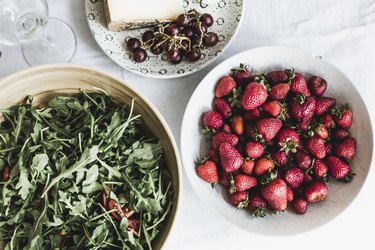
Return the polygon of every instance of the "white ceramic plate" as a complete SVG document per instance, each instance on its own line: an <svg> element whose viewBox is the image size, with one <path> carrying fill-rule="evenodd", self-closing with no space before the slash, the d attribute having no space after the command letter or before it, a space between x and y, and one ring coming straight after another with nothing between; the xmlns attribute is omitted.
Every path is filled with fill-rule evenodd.
<svg viewBox="0 0 375 250"><path fill-rule="evenodd" d="M243 229L256 233L268 235L290 235L305 232L316 228L330 221L348 207L358 194L365 180L371 164L373 145L371 124L366 106L355 86L339 69L324 60L313 57L310 53L299 49L279 47L264 47L243 52L228 59L217 66L201 81L192 96L185 111L181 133L181 151L183 164L189 180L192 187L203 202L215 211ZM253 71L262 72L276 69L295 68L297 72L308 73L320 76L326 79L329 85L326 95L334 97L342 104L349 103L353 110L354 116L351 131L353 137L357 139L357 154L351 165L356 175L350 184L343 184L333 180L329 182L329 190L327 199L317 204L310 205L306 214L301 216L290 210L280 214L252 220L248 211L236 209L224 200L224 190L218 186L214 189L198 177L195 170L194 162L200 155L200 151L204 146L201 141L199 130L200 119L202 113L211 109L211 104L214 97L214 89L219 78L229 73L231 68L238 67L239 63L248 63Z"/></svg>
<svg viewBox="0 0 375 250"><path fill-rule="evenodd" d="M214 2L211 4L200 4L200 0L183 0L185 10L195 9L202 13L209 13L213 16L215 21L213 26L208 29L215 32L219 35L219 43L212 48L207 48L202 51L202 59L194 63L184 61L177 65L173 65L167 61L166 55L154 55L150 52L148 57L144 63L135 63L132 59L132 54L126 49L124 40L133 37L141 38L142 33L146 30L133 30L118 32L112 32L107 29L103 5L103 0L86 0L85 6L87 19L92 33L99 46L111 59L123 68L144 76L158 78L175 78L187 75L195 72L203 68L216 59L229 45L238 31L242 19L245 1L241 0L211 0L206 2Z"/></svg>

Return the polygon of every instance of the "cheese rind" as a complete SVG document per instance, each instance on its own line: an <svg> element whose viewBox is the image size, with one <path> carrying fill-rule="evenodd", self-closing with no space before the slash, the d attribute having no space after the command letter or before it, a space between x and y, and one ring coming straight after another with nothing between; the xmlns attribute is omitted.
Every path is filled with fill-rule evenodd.
<svg viewBox="0 0 375 250"><path fill-rule="evenodd" d="M155 24L158 22L163 22L172 20L182 13L184 13L183 4L183 0L104 0L104 7L109 31L119 31L150 26Z"/></svg>

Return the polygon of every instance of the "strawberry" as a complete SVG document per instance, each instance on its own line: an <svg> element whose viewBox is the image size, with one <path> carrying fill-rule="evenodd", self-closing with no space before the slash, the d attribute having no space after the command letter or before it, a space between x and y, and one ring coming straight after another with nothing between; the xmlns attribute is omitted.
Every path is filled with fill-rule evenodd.
<svg viewBox="0 0 375 250"><path fill-rule="evenodd" d="M267 74L266 78L269 84L274 85L281 83L285 83L289 82L290 78L290 75L286 72L288 71L272 71Z"/></svg>
<svg viewBox="0 0 375 250"><path fill-rule="evenodd" d="M245 112L244 116L244 120L246 121L257 120L261 117L262 113L260 109L258 108L256 108Z"/></svg>
<svg viewBox="0 0 375 250"><path fill-rule="evenodd" d="M218 112L214 111L208 111L210 112L206 112L203 116L203 126L207 129L217 129L221 128L223 124L223 120L221 116Z"/></svg>
<svg viewBox="0 0 375 250"><path fill-rule="evenodd" d="M261 194L262 196L267 202L271 208L277 211L282 211L286 209L287 205L287 186L285 182L281 179L279 178L261 187Z"/></svg>
<svg viewBox="0 0 375 250"><path fill-rule="evenodd" d="M219 173L219 183L226 187L227 187L231 184L230 183L231 174L226 172L222 170Z"/></svg>
<svg viewBox="0 0 375 250"><path fill-rule="evenodd" d="M231 134L232 132L230 125L226 124L223 125L221 130L224 132Z"/></svg>
<svg viewBox="0 0 375 250"><path fill-rule="evenodd" d="M280 119L276 118L266 118L258 120L256 126L259 134L261 134L263 139L266 141L272 140L275 137L282 126L282 123Z"/></svg>
<svg viewBox="0 0 375 250"><path fill-rule="evenodd" d="M251 158L255 159L261 157L264 153L264 147L262 143L258 142L249 141L246 145L246 154Z"/></svg>
<svg viewBox="0 0 375 250"><path fill-rule="evenodd" d="M292 80L291 81L291 91L296 94L302 94L306 96L310 96L311 95L307 85L307 83L303 75L299 73L295 73L295 74Z"/></svg>
<svg viewBox="0 0 375 250"><path fill-rule="evenodd" d="M245 110L251 110L260 107L266 100L268 96L268 94L264 86L259 83L255 82L249 83L246 87L244 94L242 98L242 105Z"/></svg>
<svg viewBox="0 0 375 250"><path fill-rule="evenodd" d="M300 150L299 150L294 154L294 158L297 166L302 169L305 170L307 170L311 165L311 157L306 153Z"/></svg>
<svg viewBox="0 0 375 250"><path fill-rule="evenodd" d="M318 97L314 100L316 100L316 104L315 115L321 116L322 115L331 111L332 107L336 104L336 99L330 97L326 97L325 96L321 97Z"/></svg>
<svg viewBox="0 0 375 250"><path fill-rule="evenodd" d="M231 114L231 108L230 104L226 99L222 98L215 98L214 101L214 110L218 112L223 118L228 118Z"/></svg>
<svg viewBox="0 0 375 250"><path fill-rule="evenodd" d="M328 188L325 182L323 181L318 180L311 182L307 187L305 191L305 196L306 200L310 203L316 203L322 201L326 198L328 192Z"/></svg>
<svg viewBox="0 0 375 250"><path fill-rule="evenodd" d="M328 167L324 160L316 159L315 160L312 166L313 174L318 178L322 179L326 178L328 171Z"/></svg>
<svg viewBox="0 0 375 250"><path fill-rule="evenodd" d="M352 112L348 106L349 105L346 105L334 110L333 111L334 117L336 124L340 126L345 129L347 129L351 126L352 122L352 116L353 116Z"/></svg>
<svg viewBox="0 0 375 250"><path fill-rule="evenodd" d="M301 169L294 167L295 168L288 169L285 174L284 177L284 179L288 186L289 186L293 189L298 188L299 185L303 182L304 178L304 173Z"/></svg>
<svg viewBox="0 0 375 250"><path fill-rule="evenodd" d="M327 88L327 82L323 79L319 77L315 76L312 76L309 80L308 85L309 89L313 95L318 96L322 96L325 92Z"/></svg>
<svg viewBox="0 0 375 250"><path fill-rule="evenodd" d="M339 128L337 128L333 133L333 138L338 139L336 140L341 140L347 138L349 135L349 131L345 129Z"/></svg>
<svg viewBox="0 0 375 250"><path fill-rule="evenodd" d="M255 162L253 160L249 159L245 159L243 165L241 167L242 172L245 174L251 175L253 173L254 165L255 167Z"/></svg>
<svg viewBox="0 0 375 250"><path fill-rule="evenodd" d="M275 151L272 155L273 160L274 158L275 163L283 167L287 165L289 161L287 154L286 155L285 151L280 151L279 150Z"/></svg>
<svg viewBox="0 0 375 250"><path fill-rule="evenodd" d="M271 116L273 117L277 117L283 120L285 120L285 116L286 110L285 105L284 105L277 101L271 101L263 104L262 107L263 111L267 113Z"/></svg>
<svg viewBox="0 0 375 250"><path fill-rule="evenodd" d="M312 117L305 120L303 120L299 122L298 123L297 125L299 129L301 129L303 131L307 131L311 129L311 124L312 118Z"/></svg>
<svg viewBox="0 0 375 250"><path fill-rule="evenodd" d="M230 133L222 132L224 131L220 131L213 135L212 140L213 149L218 150L221 144L225 142L231 144L232 146L236 146L238 142L238 137L235 135Z"/></svg>
<svg viewBox="0 0 375 250"><path fill-rule="evenodd" d="M222 97L232 93L233 89L236 88L237 85L234 79L230 76L225 76L221 78L218 83L215 92L215 96L218 97Z"/></svg>
<svg viewBox="0 0 375 250"><path fill-rule="evenodd" d="M222 143L219 149L220 159L221 164L223 168L226 172L232 172L238 170L243 164L243 159L239 152L230 144L225 142L226 143Z"/></svg>
<svg viewBox="0 0 375 250"><path fill-rule="evenodd" d="M256 161L254 168L254 173L259 176L267 173L271 171L275 168L275 166L274 162L270 159L266 157L263 157Z"/></svg>
<svg viewBox="0 0 375 250"><path fill-rule="evenodd" d="M344 179L348 176L349 176L350 171L350 167L349 164L348 164L339 158L335 156L328 156L327 159L328 168L330 175L331 175L336 179L340 179L338 180Z"/></svg>
<svg viewBox="0 0 375 250"><path fill-rule="evenodd" d="M318 136L324 140L325 140L329 137L329 133L327 128L323 125L321 124L317 124L317 125L314 129L314 134Z"/></svg>
<svg viewBox="0 0 375 250"><path fill-rule="evenodd" d="M308 203L306 199L302 198L298 198L296 199L292 202L292 206L294 211L299 214L305 214L307 210L308 206Z"/></svg>
<svg viewBox="0 0 375 250"><path fill-rule="evenodd" d="M299 145L300 141L300 137L296 131L290 128L286 127L284 127L277 133L276 140L276 144L281 150L286 152L287 155L290 151L294 153Z"/></svg>
<svg viewBox="0 0 375 250"><path fill-rule="evenodd" d="M321 125L322 123L326 128L330 129L334 127L335 125L334 119L332 115L327 113L323 115L320 118Z"/></svg>
<svg viewBox="0 0 375 250"><path fill-rule="evenodd" d="M259 217L265 217L267 209L266 210L267 204L267 203L263 198L258 192L251 192L250 196L249 200L250 198L249 208L252 213L252 217L258 218Z"/></svg>
<svg viewBox="0 0 375 250"><path fill-rule="evenodd" d="M249 83L251 79L251 72L249 69L249 65L246 65L241 63L239 68L232 69L233 77L238 84L241 85L245 85Z"/></svg>
<svg viewBox="0 0 375 250"><path fill-rule="evenodd" d="M231 126L232 130L238 135L242 135L244 131L244 122L242 116L238 115L235 115L232 119Z"/></svg>
<svg viewBox="0 0 375 250"><path fill-rule="evenodd" d="M306 146L309 152L315 157L319 159L321 159L325 158L326 154L326 148L325 143L323 139L317 136L313 136L313 137L307 139Z"/></svg>
<svg viewBox="0 0 375 250"><path fill-rule="evenodd" d="M352 160L354 158L356 151L356 142L354 138L353 137L349 137L347 138L346 138L337 145L335 149L335 154L339 157L341 157L347 160L348 161Z"/></svg>
<svg viewBox="0 0 375 250"><path fill-rule="evenodd" d="M214 162L210 160L205 161L205 162L198 165L196 170L199 177L205 181L209 183L214 184L218 182L219 180L218 170L216 165L215 162Z"/></svg>
<svg viewBox="0 0 375 250"><path fill-rule="evenodd" d="M286 99L287 96L290 90L290 85L286 83L281 83L272 87L271 90L269 94L270 99L275 100L282 100Z"/></svg>
<svg viewBox="0 0 375 250"><path fill-rule="evenodd" d="M246 191L231 193L230 193L228 189L227 194L228 202L233 206L240 209L243 208L247 207L249 203L248 193Z"/></svg>
<svg viewBox="0 0 375 250"><path fill-rule="evenodd" d="M289 187L287 187L287 201L289 202L293 201L294 197L294 193L293 190Z"/></svg>
<svg viewBox="0 0 375 250"><path fill-rule="evenodd" d="M216 163L219 163L220 159L219 155L217 150L216 150L212 147L211 147L208 153L208 158Z"/></svg>
<svg viewBox="0 0 375 250"><path fill-rule="evenodd" d="M234 186L231 187L231 192L239 192L248 190L256 186L257 186L257 179L254 177L248 175L242 174L237 174L234 178Z"/></svg>
<svg viewBox="0 0 375 250"><path fill-rule="evenodd" d="M313 117L315 110L316 106L316 102L314 98L310 96L300 95L298 95L290 101L290 113L292 117L299 121L304 121L308 120Z"/></svg>
<svg viewBox="0 0 375 250"><path fill-rule="evenodd" d="M326 143L326 155L332 155L334 150L334 149L333 145L331 141L327 142Z"/></svg>

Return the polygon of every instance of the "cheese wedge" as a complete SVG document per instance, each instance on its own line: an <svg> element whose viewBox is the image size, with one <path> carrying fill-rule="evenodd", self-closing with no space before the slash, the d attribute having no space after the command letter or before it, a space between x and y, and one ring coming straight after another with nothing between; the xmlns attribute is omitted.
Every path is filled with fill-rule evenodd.
<svg viewBox="0 0 375 250"><path fill-rule="evenodd" d="M133 29L145 27L153 25L157 23L156 20L163 22L173 20L180 14L184 13L183 4L183 0L104 0L104 7L108 28L111 31L120 31L128 29Z"/></svg>

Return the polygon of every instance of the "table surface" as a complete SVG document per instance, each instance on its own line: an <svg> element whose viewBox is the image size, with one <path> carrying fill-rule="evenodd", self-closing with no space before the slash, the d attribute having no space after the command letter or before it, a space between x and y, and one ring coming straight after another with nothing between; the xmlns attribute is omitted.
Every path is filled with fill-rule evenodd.
<svg viewBox="0 0 375 250"><path fill-rule="evenodd" d="M91 34L85 18L84 0L49 0L50 16L62 19L72 26L77 36L78 46L73 63L96 68L123 79L150 99L163 115L170 127L179 146L180 139L180 129L185 108L192 93L203 77L215 66L227 58L242 51L261 46L278 45L302 48L322 56L345 72L356 85L363 97L371 114L375 108L374 60L375 52L375 0L283 0L248 0L243 23L238 35L228 49L213 63L197 73L177 79L159 80L142 77L120 68L101 51ZM368 230L375 222L375 213L373 212L375 192L375 181L374 170L371 170L365 184L354 203L334 220L327 224L310 232L288 237L268 237L246 232L234 226L214 213L201 202L192 190L184 172L183 175L183 192L180 216L165 249L301 249L315 249L319 247L341 249L373 249L373 230ZM4 47L0 45L1 56L0 61L0 78L28 67L21 54L19 47ZM374 115L371 121L375 124Z"/></svg>

